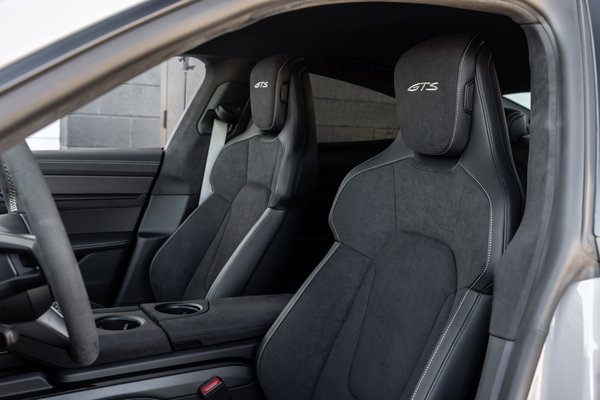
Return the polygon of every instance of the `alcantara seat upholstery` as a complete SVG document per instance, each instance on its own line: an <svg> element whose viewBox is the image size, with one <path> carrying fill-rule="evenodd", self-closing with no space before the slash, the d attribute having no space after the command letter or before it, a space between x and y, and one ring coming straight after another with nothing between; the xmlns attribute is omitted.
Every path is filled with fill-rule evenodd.
<svg viewBox="0 0 600 400"><path fill-rule="evenodd" d="M210 298L269 293L277 288L287 262L287 256L302 218L303 208L316 180L316 143L313 104L309 80L302 58L298 56L281 55L268 58L260 62L253 68L250 79L250 98L253 122L247 131L227 143L216 159L210 178L212 193L184 222L157 253L150 268L150 281L157 300L162 301Z"/></svg>
<svg viewBox="0 0 600 400"><path fill-rule="evenodd" d="M395 69L395 87L400 126L398 138L383 152L352 170L341 184L330 214L330 226L336 239L333 247L293 298L263 340L257 358L258 378L269 400L340 399L462 399L473 393L487 343L494 266L512 237L521 216L521 197L512 159L497 80L490 53L481 35L463 34L427 41L411 49L400 58Z"/></svg>

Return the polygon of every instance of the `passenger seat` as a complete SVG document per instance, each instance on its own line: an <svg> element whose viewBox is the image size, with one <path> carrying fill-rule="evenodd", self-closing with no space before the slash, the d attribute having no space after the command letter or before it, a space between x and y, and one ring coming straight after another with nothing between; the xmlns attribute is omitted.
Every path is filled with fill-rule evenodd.
<svg viewBox="0 0 600 400"><path fill-rule="evenodd" d="M342 182L331 211L329 222L335 238L334 245L281 314L265 337L257 354L257 376L269 400L368 399L468 399L476 386L486 348L492 301L493 270L511 239L520 219L521 199L511 157L498 84L490 50L480 34L463 34L428 40L403 53L395 68L395 86L401 133L386 150L352 170Z"/></svg>
<svg viewBox="0 0 600 400"><path fill-rule="evenodd" d="M150 267L150 281L157 301L172 301L270 293L278 289L287 264L286 260L300 224L304 205L313 188L317 173L315 128L311 89L305 66L300 56L279 56L268 58L258 63L251 72L250 95L253 124L243 133L226 144L216 159L210 178L212 192L184 222L158 251Z"/></svg>

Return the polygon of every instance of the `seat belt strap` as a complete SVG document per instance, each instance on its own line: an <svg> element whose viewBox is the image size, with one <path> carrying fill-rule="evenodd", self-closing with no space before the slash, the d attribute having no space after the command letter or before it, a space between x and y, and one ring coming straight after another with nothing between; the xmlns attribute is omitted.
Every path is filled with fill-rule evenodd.
<svg viewBox="0 0 600 400"><path fill-rule="evenodd" d="M199 200L199 205L203 203L212 192L212 187L210 180L211 173L215 162L218 156L225 144L227 134L228 124L216 117L213 120L211 136L204 171L201 190Z"/></svg>

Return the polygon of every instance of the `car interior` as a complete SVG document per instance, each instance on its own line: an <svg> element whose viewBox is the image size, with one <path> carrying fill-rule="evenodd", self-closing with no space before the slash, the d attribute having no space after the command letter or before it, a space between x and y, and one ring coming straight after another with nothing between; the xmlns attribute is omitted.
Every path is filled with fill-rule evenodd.
<svg viewBox="0 0 600 400"><path fill-rule="evenodd" d="M529 47L523 27L504 15L439 6L388 3L354 3L306 8L271 16L190 49L185 55L205 62L206 78L192 98L165 149L76 149L34 152L54 200L85 283L98 338L96 356L86 365L70 351L69 336L55 322L63 311L39 276L17 286L0 285L0 318L5 344L0 356L0 392L3 398L171 399L220 398L243 399L412 399L483 398L492 389L479 379L494 353L491 331L501 338L503 315L495 316L496 287L514 278L497 269L520 225L528 198L529 161L536 145L530 131L530 109L504 95L532 92ZM26 234L27 227L11 205L11 183L0 182L5 204L0 226ZM24 252L6 249L4 261L25 272L36 264ZM7 340L17 330L18 340Z"/></svg>

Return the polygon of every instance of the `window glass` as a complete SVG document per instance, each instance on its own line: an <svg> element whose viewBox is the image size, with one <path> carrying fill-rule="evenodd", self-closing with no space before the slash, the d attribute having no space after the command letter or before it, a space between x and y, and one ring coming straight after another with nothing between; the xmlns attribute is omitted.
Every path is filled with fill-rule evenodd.
<svg viewBox="0 0 600 400"><path fill-rule="evenodd" d="M504 97L516 103L521 106L526 108L529 109L531 108L531 93L529 92L521 92L519 93L514 93L505 95Z"/></svg>
<svg viewBox="0 0 600 400"><path fill-rule="evenodd" d="M164 147L183 113L205 76L205 66L200 60L189 57L175 57L151 69L115 88L109 92L30 136L27 141L32 150L66 149L75 148L129 148Z"/></svg>
<svg viewBox="0 0 600 400"><path fill-rule="evenodd" d="M317 141L322 142L342 142L392 139L396 137L398 130L397 116L394 98L366 88L338 80L312 74L310 77L314 99L315 115L317 130Z"/></svg>

